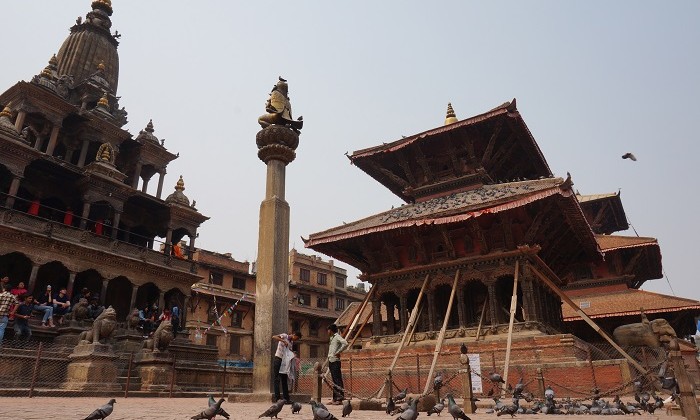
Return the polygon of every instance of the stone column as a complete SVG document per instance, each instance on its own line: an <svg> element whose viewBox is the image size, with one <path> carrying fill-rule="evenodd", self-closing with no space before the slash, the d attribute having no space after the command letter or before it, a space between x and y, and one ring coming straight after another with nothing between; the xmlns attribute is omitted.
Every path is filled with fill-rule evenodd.
<svg viewBox="0 0 700 420"><path fill-rule="evenodd" d="M82 167L85 165L85 161L86 159L90 141L88 139L84 139L82 145L81 149L78 163L77 167Z"/></svg>
<svg viewBox="0 0 700 420"><path fill-rule="evenodd" d="M396 321L394 316L395 310L395 304L393 303L385 303L387 314L387 333L388 335L392 335L396 333L395 328L395 321Z"/></svg>
<svg viewBox="0 0 700 420"><path fill-rule="evenodd" d="M144 193L147 193L148 184L150 180L150 178L145 178L143 182L141 191Z"/></svg>
<svg viewBox="0 0 700 420"><path fill-rule="evenodd" d="M165 309L165 296L164 298L165 292L161 290L159 295L159 299L158 303L159 309L161 312Z"/></svg>
<svg viewBox="0 0 700 420"><path fill-rule="evenodd" d="M373 312L372 333L373 336L378 336L382 335L381 332L381 326L382 322L381 313L381 300L373 300L372 303Z"/></svg>
<svg viewBox="0 0 700 420"><path fill-rule="evenodd" d="M260 208L255 315L257 322L254 331L254 346L256 357L253 370L253 393L270 395L272 389L273 335L288 331L288 288L289 226L290 210L289 205L285 200L285 184L286 166L294 160L299 134L286 126L270 125L257 133L256 140L259 149L258 156L267 166L265 199L261 203Z"/></svg>
<svg viewBox="0 0 700 420"><path fill-rule="evenodd" d="M54 124L54 125L51 132L49 142L47 146L46 154L50 156L53 156L53 154L57 141L58 136L61 126L56 124Z"/></svg>
<svg viewBox="0 0 700 420"><path fill-rule="evenodd" d="M80 226L81 229L86 229L87 225L87 220L89 216L90 211L91 203L87 201L86 200L83 204L83 208L81 217Z"/></svg>
<svg viewBox="0 0 700 420"><path fill-rule="evenodd" d="M160 171L159 172L159 179L158 184L156 197L159 199L161 198L162 194L165 173L167 172L164 170Z"/></svg>
<svg viewBox="0 0 700 420"><path fill-rule="evenodd" d="M72 160L72 156L74 152L74 149L72 148L67 148L65 158L64 156L64 161L69 162L69 164Z"/></svg>
<svg viewBox="0 0 700 420"><path fill-rule="evenodd" d="M38 274L38 270L40 267L38 264L32 263L32 268L30 274L29 281L28 279L27 289L29 293L33 293L36 282L37 274Z"/></svg>
<svg viewBox="0 0 700 420"><path fill-rule="evenodd" d="M434 295L431 290L425 294L427 300L428 306L428 320L429 326L428 331L436 331L436 319L435 306Z"/></svg>
<svg viewBox="0 0 700 420"><path fill-rule="evenodd" d="M75 272L71 271L69 274L69 278L67 286L67 292L68 296L72 299L73 295L74 284L76 276ZM73 302L71 299L72 304L78 302Z"/></svg>
<svg viewBox="0 0 700 420"><path fill-rule="evenodd" d="M172 228L168 227L167 234L166 232L166 237L164 249L164 253L167 255L170 255L172 246Z"/></svg>
<svg viewBox="0 0 700 420"><path fill-rule="evenodd" d="M45 137L46 136L37 136L34 147L37 150L41 150Z"/></svg>
<svg viewBox="0 0 700 420"><path fill-rule="evenodd" d="M497 301L496 293L495 288L495 283L489 283L487 286L488 291L489 305L489 309L491 324L494 326L498 324Z"/></svg>
<svg viewBox="0 0 700 420"><path fill-rule="evenodd" d="M6 199L5 203L5 207L12 209L14 206L15 200L20 184L22 178L18 176L14 175L11 182Z"/></svg>
<svg viewBox="0 0 700 420"><path fill-rule="evenodd" d="M142 162L138 161L140 162L137 162L132 181L132 188L137 189L142 166Z"/></svg>
<svg viewBox="0 0 700 420"><path fill-rule="evenodd" d="M405 333L407 326L408 313L407 308L407 296L404 294L400 296L400 319L401 331Z"/></svg>
<svg viewBox="0 0 700 420"><path fill-rule="evenodd" d="M17 131L17 132L21 132L23 128L24 123L26 116L26 111L20 110L17 115L15 122L15 127Z"/></svg>
<svg viewBox="0 0 700 420"><path fill-rule="evenodd" d="M193 255L195 251L195 240L197 236L197 234L196 229L192 235L191 237L190 235L189 249L188 256L187 256L190 261L193 259Z"/></svg>

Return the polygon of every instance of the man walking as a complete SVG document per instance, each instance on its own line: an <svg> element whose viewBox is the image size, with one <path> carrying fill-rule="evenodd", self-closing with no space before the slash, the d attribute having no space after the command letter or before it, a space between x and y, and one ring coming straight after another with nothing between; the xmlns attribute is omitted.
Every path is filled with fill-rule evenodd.
<svg viewBox="0 0 700 420"><path fill-rule="evenodd" d="M341 362L339 357L340 353L346 349L348 345L347 341L339 334L337 325L332 324L327 327L330 340L328 355L329 368L334 385L333 390L333 400L331 404L338 405L342 404L344 397L344 388L341 370Z"/></svg>
<svg viewBox="0 0 700 420"><path fill-rule="evenodd" d="M271 337L275 340L278 341L274 359L273 369L274 379L274 400L276 401L280 399L280 381L282 386L282 394L286 404L291 404L288 386L288 375L290 363L293 357L292 348L293 342L298 341L302 337L301 332L296 331L290 335L284 333ZM280 372L282 367L282 363L285 358L287 359L287 368L284 372ZM289 357L288 351L291 353L292 357Z"/></svg>
<svg viewBox="0 0 700 420"><path fill-rule="evenodd" d="M2 346L2 341L4 337L4 333L9 321L9 317L10 313L12 307L16 302L15 296L9 292L9 283L2 283L0 286L0 349Z"/></svg>

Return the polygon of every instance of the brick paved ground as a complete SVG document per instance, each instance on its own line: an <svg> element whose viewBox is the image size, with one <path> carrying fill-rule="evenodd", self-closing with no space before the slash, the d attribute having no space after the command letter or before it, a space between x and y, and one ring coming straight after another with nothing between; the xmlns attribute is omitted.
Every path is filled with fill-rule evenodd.
<svg viewBox="0 0 700 420"><path fill-rule="evenodd" d="M108 398L90 398L84 397L72 398L37 397L30 399L26 398L0 397L0 419L5 420L16 419L23 420L48 419L83 419L95 408L107 402ZM206 398L132 398L117 398L114 412L107 420L172 419L188 419L206 407ZM224 403L223 407L230 413L232 420L255 419L271 404L255 403ZM313 420L310 407L307 403L299 415L292 415L288 405L280 414L281 419L304 420ZM356 411L351 414L351 419L393 419L382 412L372 411ZM641 420L657 420L661 417L667 417L664 409L654 415L645 415L634 418ZM494 420L498 418L493 414L476 414L469 416L474 420ZM519 415L519 419L541 420L546 417L542 415ZM340 419L340 406L329 406L330 411ZM600 416L575 416L579 420L600 420ZM444 411L441 418L448 419L449 415ZM547 420L552 420L553 416L547 416ZM673 417L679 420L683 417ZM421 417L426 418L424 412Z"/></svg>

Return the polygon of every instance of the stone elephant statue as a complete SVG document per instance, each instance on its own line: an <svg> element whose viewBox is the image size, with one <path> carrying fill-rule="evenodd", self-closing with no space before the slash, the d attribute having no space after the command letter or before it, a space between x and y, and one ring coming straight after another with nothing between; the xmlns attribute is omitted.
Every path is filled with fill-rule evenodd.
<svg viewBox="0 0 700 420"><path fill-rule="evenodd" d="M668 343L670 339L676 337L676 332L667 320L661 318L650 321L642 314L642 322L638 323L628 324L617 327L613 332L613 336L616 343L621 346L645 346L655 348L661 347L663 343Z"/></svg>

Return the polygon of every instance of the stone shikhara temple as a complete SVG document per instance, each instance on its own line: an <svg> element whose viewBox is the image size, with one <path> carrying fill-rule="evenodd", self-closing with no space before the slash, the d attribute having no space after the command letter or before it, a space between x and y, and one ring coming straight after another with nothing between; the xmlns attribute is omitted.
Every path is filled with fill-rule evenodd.
<svg viewBox="0 0 700 420"><path fill-rule="evenodd" d="M0 270L11 278L11 282L24 281L30 293L42 294L49 283L55 292L65 286L69 296L77 295L85 287L100 298L100 304L115 307L118 320L124 320L133 308L155 303L161 308L175 304L184 309L192 284L200 280L190 255L178 259L171 247L187 236L193 249L198 227L209 218L200 214L183 192L185 186L181 176L172 194L162 197L167 164L177 158L156 136L151 121L136 137L122 128L127 122L127 112L119 103L117 92L119 70L118 35L111 32L112 7L110 0L96 0L84 19L80 17L70 29L70 33L46 67L29 82L20 81L0 95L0 202L2 206L0 220ZM165 252L155 251L153 245L157 238L165 243ZM148 184L156 176L156 183Z"/></svg>
<svg viewBox="0 0 700 420"><path fill-rule="evenodd" d="M606 308L590 307L591 296L613 292L625 312L635 302L629 298L648 293L637 290L645 281L661 277L661 257L656 239L610 235L628 227L618 194L580 197L574 189L571 177L555 177L513 100L482 114L458 121L450 104L444 126L352 153L350 161L406 202L402 206L308 236L305 246L361 269L363 280L372 282L371 302L359 313L360 304L353 304L337 321L343 327L368 319L372 335L366 330L353 348L362 350L355 357L392 354L401 341L423 285L426 284L412 339L416 343L409 352L431 353L444 319L448 317L444 350L455 351L461 342L470 343L470 352L489 354L491 368L503 367L516 270L518 274L512 360L520 365L546 363L565 378L592 356L589 342L605 342L566 305L570 323L563 322L561 290L583 297L575 301L595 312L608 335L623 322L639 322L639 305L630 314L609 309L616 302L606 302ZM693 319L700 308L697 301L666 296L665 306L651 308L650 317L668 317L681 336L695 331ZM596 369L621 383L629 379L630 370L620 353L611 353L609 359L619 359ZM457 288L450 314L446 312L454 284ZM595 385L582 379L580 386L589 390ZM585 376L590 376L593 369L587 366Z"/></svg>

